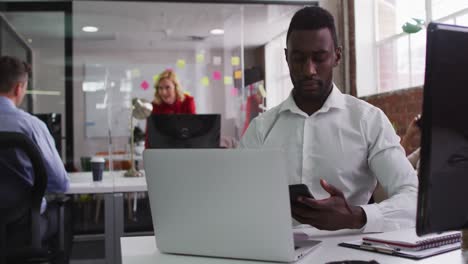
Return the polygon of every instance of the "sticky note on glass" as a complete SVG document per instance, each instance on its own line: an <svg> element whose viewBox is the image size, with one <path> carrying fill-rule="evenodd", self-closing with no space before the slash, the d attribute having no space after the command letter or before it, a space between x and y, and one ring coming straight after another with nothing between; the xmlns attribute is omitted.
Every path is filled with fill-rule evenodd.
<svg viewBox="0 0 468 264"><path fill-rule="evenodd" d="M176 64L178 68L183 69L184 69L186 64L185 60L181 59L179 59Z"/></svg>
<svg viewBox="0 0 468 264"><path fill-rule="evenodd" d="M266 91L263 84L259 84L258 89L261 95L261 96L265 98L266 96Z"/></svg>
<svg viewBox="0 0 468 264"><path fill-rule="evenodd" d="M236 56L234 56L231 58L231 62L232 66L238 66L240 63L240 57Z"/></svg>
<svg viewBox="0 0 468 264"><path fill-rule="evenodd" d="M240 70L236 70L234 73L234 78L237 79L241 79L242 77L242 72Z"/></svg>
<svg viewBox="0 0 468 264"><path fill-rule="evenodd" d="M196 62L199 63L203 63L205 59L204 54L198 53L200 54L196 54Z"/></svg>
<svg viewBox="0 0 468 264"><path fill-rule="evenodd" d="M146 80L144 81L140 84L140 86L143 90L147 90L149 88L149 84Z"/></svg>
<svg viewBox="0 0 468 264"><path fill-rule="evenodd" d="M224 84L226 85L230 85L234 82L233 81L231 76L225 76L224 79Z"/></svg>
<svg viewBox="0 0 468 264"><path fill-rule="evenodd" d="M212 79L215 80L221 80L222 75L220 71L214 71L212 75Z"/></svg>
<svg viewBox="0 0 468 264"><path fill-rule="evenodd" d="M214 65L218 66L221 65L222 61L222 58L219 56L214 56L213 59L213 65Z"/></svg>
<svg viewBox="0 0 468 264"><path fill-rule="evenodd" d="M237 97L239 93L237 88L233 87L232 87L230 91L230 95L234 97Z"/></svg>
<svg viewBox="0 0 468 264"><path fill-rule="evenodd" d="M141 76L140 70L138 69L133 69L131 72L131 76L135 78L137 78Z"/></svg>
<svg viewBox="0 0 468 264"><path fill-rule="evenodd" d="M209 86L210 83L209 78L205 76L205 78L204 76L201 80L201 84L204 86Z"/></svg>
<svg viewBox="0 0 468 264"><path fill-rule="evenodd" d="M153 81L156 83L159 79L159 74L157 74L153 76Z"/></svg>

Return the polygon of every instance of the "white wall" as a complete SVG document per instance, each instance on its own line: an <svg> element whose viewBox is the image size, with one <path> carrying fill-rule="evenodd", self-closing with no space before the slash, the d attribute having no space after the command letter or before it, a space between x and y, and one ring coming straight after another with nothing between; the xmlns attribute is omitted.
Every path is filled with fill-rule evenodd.
<svg viewBox="0 0 468 264"><path fill-rule="evenodd" d="M375 93L377 88L377 80L376 49L374 45L375 36L374 19L375 14L374 9L374 0L360 0L355 2L355 26L356 58L356 73L357 95L360 97Z"/></svg>

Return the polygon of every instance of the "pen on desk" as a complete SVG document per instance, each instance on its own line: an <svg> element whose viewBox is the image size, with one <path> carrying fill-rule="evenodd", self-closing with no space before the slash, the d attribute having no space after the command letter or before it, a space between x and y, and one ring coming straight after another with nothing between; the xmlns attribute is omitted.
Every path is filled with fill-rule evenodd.
<svg viewBox="0 0 468 264"><path fill-rule="evenodd" d="M376 245L372 243L363 241L362 244L366 246L374 248L377 247L375 248L380 248L385 247L382 249L387 249L395 251L399 251L402 249L400 248L394 247L387 244L382 244Z"/></svg>
<svg viewBox="0 0 468 264"><path fill-rule="evenodd" d="M390 254L394 254L396 251L396 250L389 248L380 248L367 245L362 244L359 246L363 249L374 251L382 253Z"/></svg>

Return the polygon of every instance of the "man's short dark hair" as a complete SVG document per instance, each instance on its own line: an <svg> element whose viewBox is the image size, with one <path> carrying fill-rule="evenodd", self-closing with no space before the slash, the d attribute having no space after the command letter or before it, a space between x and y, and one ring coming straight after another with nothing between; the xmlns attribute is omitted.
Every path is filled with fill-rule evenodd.
<svg viewBox="0 0 468 264"><path fill-rule="evenodd" d="M22 61L17 58L9 56L0 56L0 93L6 93L10 92L13 86L16 82L21 81L30 73L30 66L26 63Z"/></svg>
<svg viewBox="0 0 468 264"><path fill-rule="evenodd" d="M314 6L309 6L301 9L295 13L290 23L289 28L287 34L286 42L288 41L291 33L295 30L318 30L323 28L327 28L329 29L336 49L338 46L338 41L334 19L332 15L326 10L320 7Z"/></svg>

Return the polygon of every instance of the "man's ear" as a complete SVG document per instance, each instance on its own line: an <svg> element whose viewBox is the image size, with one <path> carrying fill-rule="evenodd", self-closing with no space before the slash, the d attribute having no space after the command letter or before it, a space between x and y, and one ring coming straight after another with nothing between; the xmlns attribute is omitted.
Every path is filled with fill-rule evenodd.
<svg viewBox="0 0 468 264"><path fill-rule="evenodd" d="M23 84L22 82L16 82L14 85L14 89L13 87L12 92L15 97L20 95L21 93L22 88Z"/></svg>
<svg viewBox="0 0 468 264"><path fill-rule="evenodd" d="M334 67L335 67L340 63L342 56L342 47L340 46L336 48L335 49L335 56Z"/></svg>
<svg viewBox="0 0 468 264"><path fill-rule="evenodd" d="M286 50L286 48L284 49L285 57L286 61L288 62L287 48Z"/></svg>

